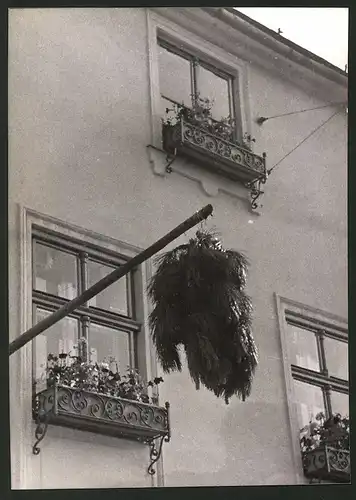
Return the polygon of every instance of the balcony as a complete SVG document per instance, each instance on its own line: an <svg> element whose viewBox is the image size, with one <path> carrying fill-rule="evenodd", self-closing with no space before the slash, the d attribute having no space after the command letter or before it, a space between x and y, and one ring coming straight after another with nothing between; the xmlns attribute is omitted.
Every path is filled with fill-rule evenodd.
<svg viewBox="0 0 356 500"><path fill-rule="evenodd" d="M337 449L333 447L325 445L323 445L313 450L303 453L303 463L304 473L307 478L321 481L322 480L340 483L349 483L351 479L350 451L343 449Z"/></svg>
<svg viewBox="0 0 356 500"><path fill-rule="evenodd" d="M37 456L40 452L38 445L46 435L48 424L55 425L121 438L135 440L150 445L150 464L148 468L148 474L154 474L153 465L160 457L163 440L170 441L169 412L169 406L167 402L165 408L132 400L96 393L56 384L40 392L35 396L33 408L33 417L37 424L35 432L36 441L33 447L33 453ZM156 448L156 441L159 437L159 446Z"/></svg>
<svg viewBox="0 0 356 500"><path fill-rule="evenodd" d="M224 176L233 181L238 181L246 184L266 174L266 163L265 154L260 156L243 147L228 141L194 124L194 125L182 117L175 125L167 124L163 124L163 146L164 150L171 154L176 154L191 160L213 172L216 172Z"/></svg>

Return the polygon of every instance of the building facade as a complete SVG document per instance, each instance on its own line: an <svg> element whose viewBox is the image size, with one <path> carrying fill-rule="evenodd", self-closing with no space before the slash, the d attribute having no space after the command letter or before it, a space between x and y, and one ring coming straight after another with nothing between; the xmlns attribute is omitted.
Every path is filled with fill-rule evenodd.
<svg viewBox="0 0 356 500"><path fill-rule="evenodd" d="M163 374L152 345L147 322L150 306L145 289L155 267L151 259L87 304L87 309L60 322L10 357L11 464L13 488L118 488L123 487L305 484L299 447L299 430L319 411L348 414L347 299L347 74L231 9L209 8L95 9L12 9L9 14L9 267L10 341L113 269L145 248L209 202L214 206L214 216L206 224L220 233L224 246L243 252L251 262L247 290L254 305L253 333L259 350L259 363L250 397L244 402L233 397L229 405L201 387L198 391L184 366L182 373ZM50 424L38 455L33 454L36 425L32 417L33 381L39 377L48 353L71 349L82 334L88 334L93 355L98 359L112 354L122 366L136 366L147 379L162 375L164 383L159 386L159 404L170 403L171 440L164 446L155 475L148 474L149 452L147 444ZM195 147L195 157L179 146L167 154L162 145L162 119L165 109L182 102L189 108L196 93L213 101L213 119L234 116L233 134L246 145L252 162L260 161L265 151L267 171L273 167L253 210L247 181L259 177L247 161L235 176L241 161L220 152L212 160L206 135ZM186 241L188 234L175 241L168 249Z"/></svg>

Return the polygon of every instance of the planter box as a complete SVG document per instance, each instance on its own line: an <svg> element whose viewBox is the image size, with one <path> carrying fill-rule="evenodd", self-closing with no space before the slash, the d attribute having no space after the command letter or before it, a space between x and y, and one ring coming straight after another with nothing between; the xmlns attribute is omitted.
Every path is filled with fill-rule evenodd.
<svg viewBox="0 0 356 500"><path fill-rule="evenodd" d="M347 450L333 448L333 447L324 445L312 451L303 453L303 466L305 476L311 479L327 480L339 483L345 483L350 482L351 473L350 452Z"/></svg>
<svg viewBox="0 0 356 500"><path fill-rule="evenodd" d="M58 425L112 436L138 440L144 442L149 442L158 437L169 437L169 425L168 402L165 408L130 400L119 398L60 385L56 385L36 394L36 403L34 407L34 418L38 423Z"/></svg>
<svg viewBox="0 0 356 500"><path fill-rule="evenodd" d="M259 156L244 148L236 145L208 132L204 129L191 124L182 119L175 126L163 124L163 147L167 152L173 153L175 149L178 154L196 162L202 166L210 170L218 173L232 180L247 183L266 173L266 165L265 156Z"/></svg>

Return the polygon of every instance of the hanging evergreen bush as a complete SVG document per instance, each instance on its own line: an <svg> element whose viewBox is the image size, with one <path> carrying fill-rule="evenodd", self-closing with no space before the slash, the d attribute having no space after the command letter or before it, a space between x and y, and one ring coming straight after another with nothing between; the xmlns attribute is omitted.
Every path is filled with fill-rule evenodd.
<svg viewBox="0 0 356 500"><path fill-rule="evenodd" d="M244 289L246 284L247 260L241 253L231 250L224 250L216 235L208 231L197 231L196 237L190 240L188 244L182 245L158 257L157 261L158 267L148 287L148 293L154 305L149 321L152 337L164 372L181 371L182 365L178 350L179 344L184 346L190 375L196 384L201 383L219 397L224 397L227 404L234 393L244 400L250 394L253 375L257 364L257 351L251 331L252 304Z"/></svg>

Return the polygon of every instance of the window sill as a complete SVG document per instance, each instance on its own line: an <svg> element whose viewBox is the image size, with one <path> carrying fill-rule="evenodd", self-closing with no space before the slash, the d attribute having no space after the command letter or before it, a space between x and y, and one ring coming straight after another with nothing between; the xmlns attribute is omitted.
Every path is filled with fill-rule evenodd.
<svg viewBox="0 0 356 500"><path fill-rule="evenodd" d="M218 173L230 180L242 182L246 184L265 174L266 170L265 156L259 156L235 144L229 142L214 135L203 129L191 124L186 121L182 120L175 125L163 125L163 146L164 150L171 154L175 152L178 156L182 156L194 161L208 170Z"/></svg>

